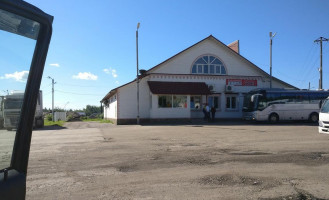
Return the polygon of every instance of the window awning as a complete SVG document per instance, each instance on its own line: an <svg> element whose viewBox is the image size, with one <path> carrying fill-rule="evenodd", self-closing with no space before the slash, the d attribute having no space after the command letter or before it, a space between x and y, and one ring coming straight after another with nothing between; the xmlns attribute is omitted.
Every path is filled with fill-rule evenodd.
<svg viewBox="0 0 329 200"><path fill-rule="evenodd" d="M202 82L170 82L152 81L148 81L148 84L150 89L153 94L170 94L199 95L207 95L211 94L211 92L208 87L206 83Z"/></svg>

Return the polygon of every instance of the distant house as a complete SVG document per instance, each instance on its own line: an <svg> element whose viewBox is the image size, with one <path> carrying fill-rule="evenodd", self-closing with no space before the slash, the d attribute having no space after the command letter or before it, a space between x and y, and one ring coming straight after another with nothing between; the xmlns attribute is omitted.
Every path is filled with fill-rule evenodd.
<svg viewBox="0 0 329 200"><path fill-rule="evenodd" d="M84 112L75 112L81 117L87 116L86 115L86 113Z"/></svg>
<svg viewBox="0 0 329 200"><path fill-rule="evenodd" d="M215 107L217 111L216 118L241 118L244 94L255 88L270 88L270 75L239 54L239 41L235 41L227 46L211 35L206 38L148 70L143 70L139 78L140 104L140 118L141 122L146 121L171 119L176 120L199 118L203 118L202 108L205 103ZM136 123L137 109L137 85L136 79L128 83L120 86L111 90L101 101L104 105L104 118L112 120L117 124L123 124ZM274 77L272 83L273 88L297 88Z"/></svg>

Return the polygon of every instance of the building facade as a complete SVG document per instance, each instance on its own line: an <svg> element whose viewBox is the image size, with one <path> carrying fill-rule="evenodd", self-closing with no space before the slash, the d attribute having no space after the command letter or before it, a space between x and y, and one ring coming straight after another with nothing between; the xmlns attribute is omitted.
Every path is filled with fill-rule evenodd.
<svg viewBox="0 0 329 200"><path fill-rule="evenodd" d="M170 58L150 69L142 72L139 78L139 113L140 121L177 120L186 120L198 118L203 118L202 108L206 103L211 107L216 107L216 118L242 118L243 96L252 89L270 87L270 76L261 69L239 54L239 42L237 41L227 46L211 35ZM136 123L137 113L137 83L134 79L133 81L111 90L101 101L104 105L104 118L112 120L117 124L125 124ZM272 77L272 88L297 88L276 78Z"/></svg>

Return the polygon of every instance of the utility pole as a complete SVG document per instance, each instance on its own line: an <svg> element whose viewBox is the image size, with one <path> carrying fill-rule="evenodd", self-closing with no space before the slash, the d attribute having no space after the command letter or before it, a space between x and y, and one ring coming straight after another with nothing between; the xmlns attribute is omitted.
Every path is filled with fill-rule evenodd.
<svg viewBox="0 0 329 200"><path fill-rule="evenodd" d="M56 84L56 83L52 77L48 76L47 78L51 79L52 81L52 120L54 123L54 84Z"/></svg>
<svg viewBox="0 0 329 200"><path fill-rule="evenodd" d="M140 123L139 108L139 69L138 54L138 30L140 26L140 25L139 21L137 25L136 36L136 63L137 67L136 65L137 69L137 125L141 124Z"/></svg>
<svg viewBox="0 0 329 200"><path fill-rule="evenodd" d="M272 32L269 33L270 39L270 88L272 88L272 40L275 36L276 34L275 32L272 36Z"/></svg>
<svg viewBox="0 0 329 200"><path fill-rule="evenodd" d="M318 42L316 43L320 42L320 66L319 70L320 74L319 87L319 89L323 89L323 77L322 79L323 75L322 62L322 42L325 41L329 41L327 38L321 37L320 38L314 41L314 42Z"/></svg>

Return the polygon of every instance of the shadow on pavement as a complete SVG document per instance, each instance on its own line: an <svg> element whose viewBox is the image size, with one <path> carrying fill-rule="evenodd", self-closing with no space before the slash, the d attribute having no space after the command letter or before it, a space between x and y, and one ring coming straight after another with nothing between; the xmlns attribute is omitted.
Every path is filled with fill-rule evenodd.
<svg viewBox="0 0 329 200"><path fill-rule="evenodd" d="M57 125L53 125L49 126L45 126L42 128L34 129L34 131L38 131L53 130L57 130L66 129L68 128Z"/></svg>
<svg viewBox="0 0 329 200"><path fill-rule="evenodd" d="M159 126L157 125L166 126L180 126L184 125L197 127L208 126L318 126L318 123L313 123L306 121L284 121L274 124L272 124L268 122L264 122L248 121L237 119L217 119L213 121L208 122L201 119L193 119L189 121L178 121L180 120L172 121L166 121L168 120L161 122L162 121L152 122L146 122L141 124L141 126Z"/></svg>

